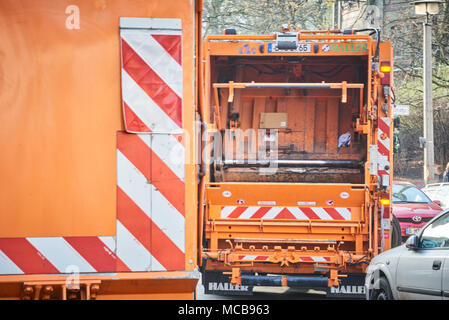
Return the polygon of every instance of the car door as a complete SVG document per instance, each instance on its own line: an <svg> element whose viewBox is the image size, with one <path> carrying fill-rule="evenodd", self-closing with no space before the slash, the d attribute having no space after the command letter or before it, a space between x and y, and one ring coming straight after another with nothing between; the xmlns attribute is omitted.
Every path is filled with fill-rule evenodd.
<svg viewBox="0 0 449 320"><path fill-rule="evenodd" d="M417 249L410 249L400 257L396 277L396 283L398 292L400 299L435 299L440 300L444 297L442 293L443 287L443 269L446 277L445 282L449 280L447 277L447 270L448 266L443 264L449 255L449 212L446 212L424 228L420 234ZM446 291L448 289L446 283Z"/></svg>

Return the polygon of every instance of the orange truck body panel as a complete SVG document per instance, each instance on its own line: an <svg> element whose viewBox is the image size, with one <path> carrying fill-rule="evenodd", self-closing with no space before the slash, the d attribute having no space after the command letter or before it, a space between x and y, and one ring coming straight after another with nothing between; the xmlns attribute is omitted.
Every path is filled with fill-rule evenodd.
<svg viewBox="0 0 449 320"><path fill-rule="evenodd" d="M197 258L197 168L195 164L194 142L197 98L197 58L201 21L202 1L82 0L67 1L33 0L6 1L0 3L1 46L1 129L0 146L3 150L0 162L0 298L59 298L92 296L93 288L97 299L114 298L193 298L198 275L195 270ZM160 85L183 104L177 125L183 130L159 135L184 149L180 169L162 171L157 165L163 162L168 151L153 152L145 159L137 155L132 143L143 147L146 140L158 136L128 133L125 122L131 125L127 102L122 101L129 92L124 88L125 74L120 65L130 74L136 70L132 64L142 60L140 54L127 55L130 50L125 42L129 39L143 42L133 26L120 26L122 18L150 18L179 23L179 30L168 35L177 41L173 48L163 41L164 30L151 32L153 27L144 27L150 34L144 35L157 44L149 49L165 50L164 56L182 73L179 80L182 85L172 90ZM164 235L165 227L156 224L157 203L152 204L151 222L117 185L122 173L118 154L123 154L154 187L153 194L172 202L180 221L175 235ZM65 262L50 259L57 241L83 261L79 278L79 286L70 294L65 281L74 274L65 270ZM140 255L124 245L121 250L119 231L124 227L142 251ZM163 108L168 106L155 98L154 91L138 84ZM177 261L166 256L172 249L176 251ZM106 253L105 259L110 265L94 260ZM132 257L120 257L120 252L134 252ZM141 75L142 82L155 80L147 75ZM151 163L152 168L146 176L145 167ZM169 191L168 185L177 185L176 190ZM100 252L89 251L96 244ZM111 275L95 275L100 270ZM143 50L138 42L134 50ZM94 282L100 287L91 287Z"/></svg>
<svg viewBox="0 0 449 320"><path fill-rule="evenodd" d="M379 202L381 198L391 199L392 167L392 110L389 90L393 85L392 72L382 73L377 66L387 64L393 66L391 42L379 42L378 57L376 51L377 42L367 35L334 31L298 31L289 33L297 42L293 47L276 40L286 38L287 33L259 36L225 34L207 37L203 46L203 92L202 117L207 123L209 135L203 142L209 156L200 190L204 207L200 214L204 219L205 240L201 249L203 270L214 272L220 271L231 275L233 284L248 284L242 274L267 274L313 276L319 275L328 280L328 286L339 286L342 275L363 274L371 257L390 248L391 217L389 204ZM350 145L339 145L339 140L346 132L351 134ZM217 156L216 145L222 143L222 153ZM267 150L276 157L267 159ZM288 276L281 283L288 285Z"/></svg>

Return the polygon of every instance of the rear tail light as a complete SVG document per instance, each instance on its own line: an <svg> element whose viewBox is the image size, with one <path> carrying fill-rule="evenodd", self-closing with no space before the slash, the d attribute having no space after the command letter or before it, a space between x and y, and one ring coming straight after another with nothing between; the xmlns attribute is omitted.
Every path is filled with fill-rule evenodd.
<svg viewBox="0 0 449 320"><path fill-rule="evenodd" d="M391 66L389 61L385 61L380 63L380 70L384 75L383 79L382 77L381 80L381 84L384 85L390 85L390 81L391 79L390 75L391 71Z"/></svg>

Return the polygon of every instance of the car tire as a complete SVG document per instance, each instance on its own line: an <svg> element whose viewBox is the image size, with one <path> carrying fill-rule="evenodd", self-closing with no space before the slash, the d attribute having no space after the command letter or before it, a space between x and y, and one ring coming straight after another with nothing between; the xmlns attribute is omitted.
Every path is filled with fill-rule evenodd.
<svg viewBox="0 0 449 320"><path fill-rule="evenodd" d="M389 284L387 279L386 278L382 276L379 281L379 289L371 289L369 299L372 300L394 300L392 292Z"/></svg>
<svg viewBox="0 0 449 320"><path fill-rule="evenodd" d="M391 239L391 248L393 248L401 245L402 243L402 239L401 228L398 220L393 214L392 218L392 222Z"/></svg>

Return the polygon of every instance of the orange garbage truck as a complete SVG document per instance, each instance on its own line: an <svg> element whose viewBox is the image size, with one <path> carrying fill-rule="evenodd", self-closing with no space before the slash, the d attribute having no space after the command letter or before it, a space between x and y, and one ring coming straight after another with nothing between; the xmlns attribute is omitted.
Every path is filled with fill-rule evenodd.
<svg viewBox="0 0 449 320"><path fill-rule="evenodd" d="M197 269L198 168L190 148L195 148L197 101L197 60L201 21L201 1L81 0L1 0L0 5L0 75L0 133L0 299L193 299L200 274Z"/></svg>
<svg viewBox="0 0 449 320"><path fill-rule="evenodd" d="M392 121L393 55L391 43L380 40L380 29L310 31L290 30L285 25L281 31L270 35L238 35L233 28L225 30L223 34L208 36L203 43L201 73L201 116L203 123L203 151L200 187L199 238L201 257L199 262L206 293L233 294L249 294L255 286L283 286L326 290L329 296L363 296L364 272L371 258L400 243L397 220L391 215L392 155Z"/></svg>

